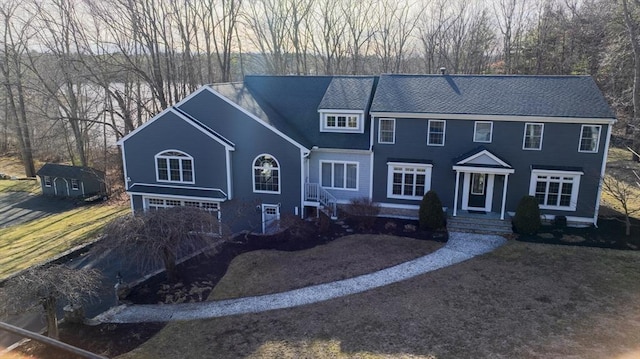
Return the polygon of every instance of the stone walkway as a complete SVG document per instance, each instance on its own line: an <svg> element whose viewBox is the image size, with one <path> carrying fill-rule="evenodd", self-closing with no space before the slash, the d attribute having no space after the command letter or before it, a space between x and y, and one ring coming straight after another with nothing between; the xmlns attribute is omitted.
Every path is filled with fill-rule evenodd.
<svg viewBox="0 0 640 359"><path fill-rule="evenodd" d="M164 305L123 305L110 309L91 320L99 323L122 323L161 322L210 318L288 308L315 303L362 292L411 278L435 270L455 264L494 250L506 242L505 238L494 235L485 235L451 232L449 239L445 246L434 252L419 258L388 268L376 272L347 279L274 294L217 301Z"/></svg>

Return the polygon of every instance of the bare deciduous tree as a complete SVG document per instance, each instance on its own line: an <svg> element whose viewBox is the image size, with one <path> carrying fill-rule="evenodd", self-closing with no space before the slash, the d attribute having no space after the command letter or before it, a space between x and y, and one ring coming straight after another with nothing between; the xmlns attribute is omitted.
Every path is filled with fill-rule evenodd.
<svg viewBox="0 0 640 359"><path fill-rule="evenodd" d="M46 318L48 336L58 340L58 323L56 314L57 306L60 300L65 300L74 305L78 305L90 297L95 296L102 276L98 270L86 268L80 269L73 269L63 265L33 267L21 274L9 280L0 294L0 307L6 311L15 312L25 311L37 305L42 305Z"/></svg>
<svg viewBox="0 0 640 359"><path fill-rule="evenodd" d="M112 249L122 254L124 258L137 264L143 272L157 267L160 261L164 266L168 282L174 282L178 281L177 260L180 255L190 254L195 251L224 240L227 234L218 218L217 212L211 212L195 207L172 207L168 208L149 210L118 218L109 223L104 230L105 239L96 246L96 250Z"/></svg>
<svg viewBox="0 0 640 359"><path fill-rule="evenodd" d="M633 171L633 173L637 180L634 184L628 182L616 175L606 175L602 180L602 185L603 191L614 199L621 210L624 217L623 221L625 224L625 233L628 237L631 233L631 224L630 217L636 213L640 212L640 176L637 172Z"/></svg>

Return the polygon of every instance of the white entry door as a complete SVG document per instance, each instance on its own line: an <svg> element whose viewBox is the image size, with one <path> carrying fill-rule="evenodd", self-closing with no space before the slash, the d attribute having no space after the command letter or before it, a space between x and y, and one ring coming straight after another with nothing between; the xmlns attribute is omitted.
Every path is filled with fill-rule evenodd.
<svg viewBox="0 0 640 359"><path fill-rule="evenodd" d="M275 233L279 229L280 210L280 206L276 204L277 205L271 204L262 204L262 232L265 234Z"/></svg>

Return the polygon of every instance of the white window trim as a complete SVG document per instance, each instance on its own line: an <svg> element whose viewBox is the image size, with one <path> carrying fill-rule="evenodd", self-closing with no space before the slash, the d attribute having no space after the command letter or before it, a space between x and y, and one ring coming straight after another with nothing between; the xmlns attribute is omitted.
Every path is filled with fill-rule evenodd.
<svg viewBox="0 0 640 359"><path fill-rule="evenodd" d="M431 185L432 169L433 165L431 164L403 163L405 162L387 162L388 169L387 186L387 198L397 199L420 200L422 199L424 195L415 196L411 196L397 195L393 194L393 173L394 175L393 167L407 167L417 169L425 169L425 193L431 189Z"/></svg>
<svg viewBox="0 0 640 359"><path fill-rule="evenodd" d="M254 158L251 164L251 171L252 185L253 193L276 194L281 194L281 189L282 169L279 162L276 157L270 154L266 153L262 153ZM268 156L272 158L276 162L278 173L278 190L276 191L256 190L255 173L256 166L255 165L256 160L263 156Z"/></svg>
<svg viewBox="0 0 640 359"><path fill-rule="evenodd" d="M319 179L318 183L320 183L321 187L327 189L335 190L354 191L358 191L359 189L360 175L359 162L347 161L336 161L320 160ZM334 187L334 168L336 164L344 165L344 182L345 187ZM347 165L356 165L356 188L347 188ZM323 171L323 164L326 163L331 164L332 171L331 174L331 178L332 186L322 186Z"/></svg>
<svg viewBox="0 0 640 359"><path fill-rule="evenodd" d="M578 143L578 152L583 153L598 153L599 149L600 135L601 137L602 130L602 126L600 125L585 125L584 123L581 127L580 135ZM581 150L581 147L584 129L586 127L597 127L598 129L598 136L596 142L595 150L591 151Z"/></svg>
<svg viewBox="0 0 640 359"><path fill-rule="evenodd" d="M531 171L529 195L535 197L536 185L539 176L548 176L573 177L571 198L569 206L559 206L539 205L540 209L556 210L563 211L575 211L577 207L579 188L581 177L585 173L578 171L569 171L547 170L536 169Z"/></svg>
<svg viewBox="0 0 640 359"><path fill-rule="evenodd" d="M427 145L430 146L444 146L446 142L446 120L433 119L428 120L427 137ZM432 122L442 122L443 124L442 141L441 145L440 143L431 143L430 140L431 130L431 126L430 126Z"/></svg>
<svg viewBox="0 0 640 359"><path fill-rule="evenodd" d="M395 144L396 132L396 119L392 118L379 118L378 129L378 143L381 144ZM390 142L386 141L382 141L382 122L385 121L391 121L393 125L393 137L391 141Z"/></svg>
<svg viewBox="0 0 640 359"><path fill-rule="evenodd" d="M524 126L523 138L522 143L522 150L538 151L542 150L544 133L544 123L538 123L526 122ZM530 125L537 125L541 126L540 144L538 148L529 148L525 147L527 134L527 127Z"/></svg>
<svg viewBox="0 0 640 359"><path fill-rule="evenodd" d="M320 131L323 132L352 133L364 133L364 113L361 111L338 110L334 111L320 111ZM346 121L348 122L348 117L356 117L357 126L354 128L348 127L338 127L336 118L336 126L327 126L328 116L343 117L347 117Z"/></svg>
<svg viewBox="0 0 640 359"><path fill-rule="evenodd" d="M44 176L44 179L43 179L45 187L52 187L52 181L50 176Z"/></svg>
<svg viewBox="0 0 640 359"><path fill-rule="evenodd" d="M78 191L80 189L80 185L78 180L76 179L71 179L71 189L75 191ZM74 185L75 183L75 187Z"/></svg>
<svg viewBox="0 0 640 359"><path fill-rule="evenodd" d="M173 183L178 183L195 184L195 162L193 157L187 153L183 151L172 149L164 150L160 152L154 156L154 163L156 175L156 182ZM169 159L178 159L179 161L180 181L171 180L171 173L169 165ZM182 163L181 161L187 159L191 161L191 165L192 181L186 181L182 180L183 176ZM159 174L158 161L159 157L167 160L167 167L168 179L166 180L160 179ZM175 152L183 154L185 156L166 156L162 154L169 152Z"/></svg>
<svg viewBox="0 0 640 359"><path fill-rule="evenodd" d="M493 121L475 121L474 123L474 127L473 142L484 143L490 143L492 142L493 128ZM490 128L489 139L488 141L484 141L478 140L476 138L477 130L477 126L479 123L484 124L490 124Z"/></svg>

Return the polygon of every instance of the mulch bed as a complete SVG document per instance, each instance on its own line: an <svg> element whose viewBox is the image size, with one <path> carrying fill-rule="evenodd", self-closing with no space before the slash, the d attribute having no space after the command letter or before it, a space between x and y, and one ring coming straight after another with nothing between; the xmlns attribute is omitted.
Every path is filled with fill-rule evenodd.
<svg viewBox="0 0 640 359"><path fill-rule="evenodd" d="M274 235L263 235L247 234L238 236L226 243L222 244L213 255L199 255L179 264L180 282L173 285L167 284L163 273L151 278L142 284L133 288L124 301L136 304L150 304L200 301L206 299L213 288L224 275L230 263L236 256L250 251L268 249L287 251L303 250L327 243L337 238L354 233L386 234L427 240L446 241L448 237L446 232L436 232L422 231L417 228L417 221L404 219L376 218L374 222L355 218L337 222L321 217L315 221L297 221L294 230L287 230ZM111 357L125 353L139 346L163 328L166 323L114 324L104 324L92 326L64 323L60 325L61 341L90 351ZM56 350L39 343L31 341L19 347L16 351L39 358L50 359L75 358L68 353Z"/></svg>
<svg viewBox="0 0 640 359"><path fill-rule="evenodd" d="M516 237L519 241L535 243L581 246L613 249L628 250L636 250L640 249L640 219L631 218L632 227L630 236L625 236L625 225L619 219L609 218L599 218L597 228L590 226L586 228L558 227L550 225L544 225L535 235L527 235L521 234Z"/></svg>
<svg viewBox="0 0 640 359"><path fill-rule="evenodd" d="M125 301L137 304L146 304L199 301L207 298L210 291L225 273L231 261L240 254L255 250L268 249L291 251L301 250L328 243L335 239L355 232L360 233L385 234L421 239L446 241L448 237L447 232L428 232L418 230L416 221L400 219L378 218L373 222L355 218L348 219L343 222L335 222L322 217L318 220L297 223L295 231L289 230L273 235L256 235L250 234L239 236L224 244L212 255L199 255L180 264L181 280L179 284L171 286L165 283L164 275L159 275L134 288ZM61 341L110 357L125 353L139 346L164 327L165 323L113 324L104 324L92 326L65 323L60 326ZM598 228L576 228L545 226L535 235L516 235L517 241L621 249L640 249L640 220L634 219L633 223L632 236L624 236L624 225L618 221L609 219L600 219ZM55 350L35 342L28 342L16 350L22 353L44 359L75 358L67 353ZM188 288L206 288L202 291L189 291Z"/></svg>

